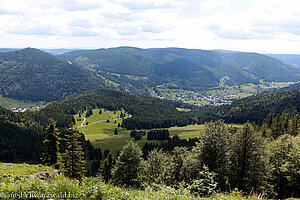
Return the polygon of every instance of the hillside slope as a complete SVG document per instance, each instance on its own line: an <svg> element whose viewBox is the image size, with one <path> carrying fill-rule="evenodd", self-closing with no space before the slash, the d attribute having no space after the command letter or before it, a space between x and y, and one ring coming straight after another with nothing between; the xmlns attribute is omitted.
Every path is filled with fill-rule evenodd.
<svg viewBox="0 0 300 200"><path fill-rule="evenodd" d="M220 80L226 75L228 85L238 85L246 83L258 83L260 79L267 81L295 81L299 80L299 70L292 66L270 57L254 53L238 53L240 52L225 53L214 51L175 48L153 49L142 49L130 47L120 47L105 49L75 51L60 55L64 59L81 64L102 74L109 74L108 78L113 79L114 73L119 74L118 77L126 75L130 75L142 77L146 77L148 82L156 85L173 83L172 84L180 88L188 89L199 88L207 88L217 86Z"/></svg>
<svg viewBox="0 0 300 200"><path fill-rule="evenodd" d="M295 110L300 111L300 89L292 89L288 90L285 90L268 93L256 95L239 100L234 102L230 105L227 105L209 109L202 114L209 119L223 119L229 123L243 123L249 121L260 123L266 118L268 114L272 112L279 114L287 110Z"/></svg>
<svg viewBox="0 0 300 200"><path fill-rule="evenodd" d="M38 162L40 158L41 154L42 142L45 136L42 134L42 126L31 118L27 116L22 113L14 113L1 107L0 108L0 161L3 162L27 162L29 161L34 162Z"/></svg>
<svg viewBox="0 0 300 200"><path fill-rule="evenodd" d="M268 54L266 55L277 59L282 61L283 62L293 65L298 68L300 69L300 55L298 54Z"/></svg>
<svg viewBox="0 0 300 200"><path fill-rule="evenodd" d="M21 50L3 53L0 53L0 92L5 96L16 99L36 101L50 101L57 100L70 95L81 93L88 90L98 88L104 85L103 80L91 72L76 64L70 63L52 55L36 49L29 48Z"/></svg>

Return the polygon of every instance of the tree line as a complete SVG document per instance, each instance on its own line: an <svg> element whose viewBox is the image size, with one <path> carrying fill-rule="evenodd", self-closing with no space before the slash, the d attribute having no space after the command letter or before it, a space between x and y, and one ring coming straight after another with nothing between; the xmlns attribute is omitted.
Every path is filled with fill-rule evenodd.
<svg viewBox="0 0 300 200"><path fill-rule="evenodd" d="M264 126L258 126L248 122L240 129L236 129L226 125L221 121L212 122L206 123L203 135L195 145L190 148L184 147L175 147L171 150L167 151L162 148L155 148L149 152L147 156L144 156L142 151L136 144L129 142L120 153L111 169L111 177L110 182L116 185L128 187L144 188L149 187L172 187L175 189L184 189L198 196L209 196L215 192L229 192L233 190L241 191L245 194L260 194L268 198L276 198L299 197L300 179L299 173L300 165L300 146L299 129L297 136L291 134L286 132L275 139L272 136L264 135Z"/></svg>

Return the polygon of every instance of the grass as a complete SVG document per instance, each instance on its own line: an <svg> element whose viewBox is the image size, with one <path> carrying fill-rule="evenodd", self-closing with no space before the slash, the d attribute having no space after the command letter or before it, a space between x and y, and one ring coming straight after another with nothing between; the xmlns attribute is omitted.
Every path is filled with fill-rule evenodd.
<svg viewBox="0 0 300 200"><path fill-rule="evenodd" d="M1 163L0 161L0 175L8 174L17 175L30 175L38 172L45 171L49 171L53 172L54 170L53 168L41 165L37 165L21 164L5 163Z"/></svg>
<svg viewBox="0 0 300 200"><path fill-rule="evenodd" d="M99 109L93 109L93 115L87 118L86 119L85 125L87 121L89 125L81 127L81 123L83 122L83 117L75 116L76 123L75 128L85 134L86 139L90 140L90 141L95 148L108 149L115 155L128 141L134 139L130 135L131 130L124 130L117 125L122 123L122 119L117 119L115 124L115 120L111 120L121 115L121 110L114 113L115 112L102 109L102 114L99 114ZM178 135L179 137L187 139L195 137L199 137L204 128L204 125L190 125L185 127L173 127L169 128L170 136ZM142 148L147 141L144 135L141 140L135 142ZM117 129L119 134L114 135L114 130ZM81 116L85 116L87 111L85 111ZM107 123L106 119L110 119L109 123ZM150 141L153 142L161 142L159 141ZM82 121L77 121L78 118Z"/></svg>
<svg viewBox="0 0 300 200"><path fill-rule="evenodd" d="M34 102L18 100L5 97L4 98L2 94L0 94L0 106L1 106L5 108L21 108L32 107L38 105L43 105L46 103L44 102Z"/></svg>
<svg viewBox="0 0 300 200"><path fill-rule="evenodd" d="M33 175L38 172L48 171L53 172L52 168L39 165L18 164L4 163L0 163L0 198L3 199L48 199L91 199L116 200L120 199L133 200L158 200L156 199L165 200L184 200L201 199L206 200L210 199L215 200L219 199L228 200L259 199L256 197L249 197L247 198L241 197L240 193L224 194L217 194L211 197L205 198L195 197L185 192L173 189L169 187L164 187L159 191L155 191L150 188L143 190L121 188L109 184L105 184L99 177L91 178L85 178L81 184L76 180L72 180L62 175L54 176L54 179L42 180L34 179L28 175Z"/></svg>
<svg viewBox="0 0 300 200"><path fill-rule="evenodd" d="M83 117L75 116L76 123L75 128L80 131L85 135L86 139L90 140L90 141L95 148L101 148L102 150L109 149L114 155L123 148L122 147L129 141L134 139L130 135L130 130L123 129L120 127L118 127L118 123L121 124L123 119L117 119L115 124L115 120L111 120L120 115L122 111L117 111L114 115L114 111L110 111L102 109L102 114L99 114L99 109L93 109L93 115L85 119L89 124L86 126L81 127L81 123L83 122ZM183 127L172 127L168 128L170 136L178 135L180 138L185 139L200 137L204 129L204 125L190 125ZM141 140L135 142L142 148L147 141L146 136L143 136ZM114 135L114 130L117 129L119 134ZM152 140L151 142L159 143L160 141ZM82 116L86 116L86 110L82 115ZM106 122L107 119L110 119L109 123ZM77 119L81 119L81 121L77 121ZM149 131L148 129L143 131Z"/></svg>

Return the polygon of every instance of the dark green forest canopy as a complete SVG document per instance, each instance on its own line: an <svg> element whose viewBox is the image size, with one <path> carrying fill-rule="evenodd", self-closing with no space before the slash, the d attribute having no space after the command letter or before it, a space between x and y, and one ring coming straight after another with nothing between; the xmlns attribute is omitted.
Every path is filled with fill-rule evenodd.
<svg viewBox="0 0 300 200"><path fill-rule="evenodd" d="M22 50L3 53L0 53L0 92L5 96L21 100L40 101L45 101L47 102L57 100L72 95L81 93L89 90L98 88L104 85L103 80L91 72L76 64L73 64L55 56L36 49L27 48Z"/></svg>
<svg viewBox="0 0 300 200"><path fill-rule="evenodd" d="M42 116L45 117L50 116L57 121L57 126L67 126L71 123L73 119L72 115L93 108L104 108L110 110L119 110L123 108L126 112L132 115L132 117L124 120L125 127L130 129L143 128L168 127L181 124L184 125L188 124L186 115L190 115L190 113L179 112L176 108L181 107L192 108L193 106L184 104L179 102L164 100L144 95L135 95L115 90L107 89L97 89L83 94L67 98L63 100L49 104L46 108L37 113L34 113L37 120Z"/></svg>
<svg viewBox="0 0 300 200"><path fill-rule="evenodd" d="M218 85L221 78L227 75L230 79L225 82L230 85L238 85L248 83L259 83L259 80L283 82L284 81L299 81L299 70L293 66L284 63L276 59L256 53L243 53L237 52L225 53L214 51L175 48L149 49L142 49L130 47L120 47L105 49L75 51L60 55L64 59L72 61L92 69L109 79L127 86L132 86L141 89L140 85L149 86L171 83L180 88L187 89L200 89L213 87ZM134 84L132 80L124 75L131 75L143 77L147 77L147 79L140 79ZM118 77L110 73L119 73Z"/></svg>
<svg viewBox="0 0 300 200"><path fill-rule="evenodd" d="M42 145L41 141L44 139L43 128L41 125L30 117L21 113L14 113L1 107L0 108L0 162L13 162L17 161L22 162L35 162L39 160L41 152Z"/></svg>
<svg viewBox="0 0 300 200"><path fill-rule="evenodd" d="M265 119L269 113L275 113L279 114L287 110L293 110L300 111L300 89L292 89L290 90L286 90L256 95L233 102L231 105L227 105L209 109L205 111L208 115L214 112L215 116L214 117L218 119L219 118L223 119L227 122L238 123L243 123L249 121L247 120L258 123L262 123L263 119Z"/></svg>

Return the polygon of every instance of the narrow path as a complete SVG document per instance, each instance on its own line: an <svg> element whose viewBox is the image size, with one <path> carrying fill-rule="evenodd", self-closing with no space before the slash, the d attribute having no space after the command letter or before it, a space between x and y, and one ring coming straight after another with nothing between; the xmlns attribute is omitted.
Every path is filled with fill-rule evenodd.
<svg viewBox="0 0 300 200"><path fill-rule="evenodd" d="M87 119L82 116L84 119L84 120L81 125L82 126L77 127L80 128L91 125L98 123L107 121L107 119L105 120L101 120L91 123L87 124L89 125L84 125L84 123L86 120ZM123 118L124 119L126 119L132 117L132 115L128 115L128 116ZM116 120L123 119L121 118L116 118L112 119L108 119L111 120Z"/></svg>
<svg viewBox="0 0 300 200"><path fill-rule="evenodd" d="M81 123L81 127L83 127L86 120L87 119L83 116L81 117L85 120Z"/></svg>

